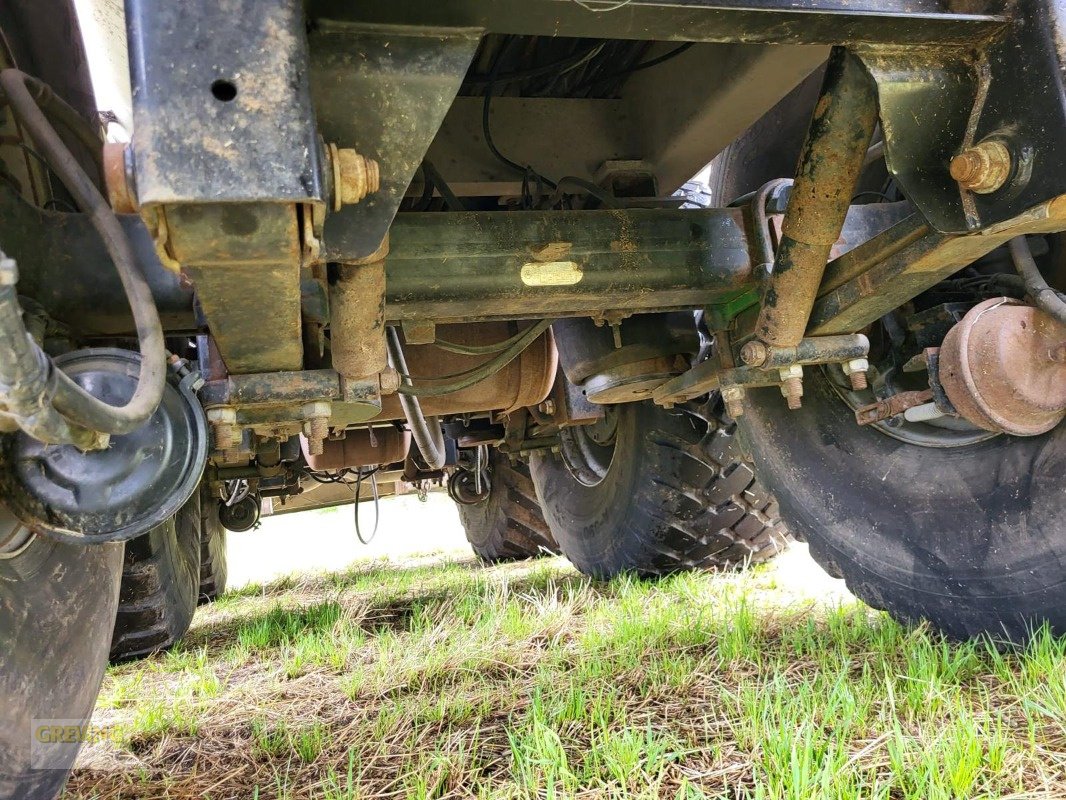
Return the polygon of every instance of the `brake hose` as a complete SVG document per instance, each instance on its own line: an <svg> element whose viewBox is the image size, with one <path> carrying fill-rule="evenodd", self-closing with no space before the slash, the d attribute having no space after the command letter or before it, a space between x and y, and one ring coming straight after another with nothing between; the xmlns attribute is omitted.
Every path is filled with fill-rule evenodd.
<svg viewBox="0 0 1066 800"><path fill-rule="evenodd" d="M0 90L52 169L99 233L118 273L132 311L141 357L137 386L129 402L123 406L113 406L92 396L61 370L55 368L56 390L52 403L55 409L73 423L102 433L115 434L129 433L144 424L155 411L162 397L167 373L163 330L151 291L137 265L128 239L111 207L59 136L35 98L84 143L88 136L75 120L81 121L76 111L55 95L41 82L16 69L0 70Z"/></svg>
<svg viewBox="0 0 1066 800"><path fill-rule="evenodd" d="M1015 267L1023 280L1027 293L1032 296L1036 306L1047 313L1061 323L1066 324L1066 300L1053 288L1048 284L1041 274L1024 234L1011 240L1008 246Z"/></svg>
<svg viewBox="0 0 1066 800"><path fill-rule="evenodd" d="M442 468L446 459L446 453L444 440L440 425L436 417L427 418L422 411L418 398L409 394L399 393L399 399L409 425L412 436L428 468L433 471ZM404 376L407 372L407 366L397 331L394 327L387 327L387 349L392 366Z"/></svg>

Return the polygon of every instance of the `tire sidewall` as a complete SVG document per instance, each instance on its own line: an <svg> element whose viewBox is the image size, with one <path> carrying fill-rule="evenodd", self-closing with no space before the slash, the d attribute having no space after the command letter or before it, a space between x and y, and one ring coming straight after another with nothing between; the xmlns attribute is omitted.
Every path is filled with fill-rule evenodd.
<svg viewBox="0 0 1066 800"><path fill-rule="evenodd" d="M1066 430L1063 426L1044 436L1023 439L1001 436L976 445L939 449L906 444L871 428L860 428L821 370L808 370L803 409L789 412L776 390L750 391L745 413L739 420L742 442L776 496L791 527L809 540L813 554L833 573L846 575L850 589L869 602L907 619L929 619L952 635L965 636L984 630L1017 638L1046 618L1060 632L1066 627L1066 546Z"/></svg>

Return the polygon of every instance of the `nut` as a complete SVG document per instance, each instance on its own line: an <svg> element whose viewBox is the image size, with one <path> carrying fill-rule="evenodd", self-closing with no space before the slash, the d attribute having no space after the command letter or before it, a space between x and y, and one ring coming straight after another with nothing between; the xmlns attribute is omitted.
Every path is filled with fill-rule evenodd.
<svg viewBox="0 0 1066 800"><path fill-rule="evenodd" d="M854 391L860 391L868 388L868 383L866 374L869 369L869 364L868 360L864 358L850 360L843 364L843 371L850 378L851 386Z"/></svg>
<svg viewBox="0 0 1066 800"><path fill-rule="evenodd" d="M729 386L721 389L721 395L725 403L727 414L734 419L744 414L744 405L745 391L743 387L737 386Z"/></svg>
<svg viewBox="0 0 1066 800"><path fill-rule="evenodd" d="M548 399L540 404L539 408L540 412L548 416L553 416L555 412L555 405L553 400Z"/></svg>
<svg viewBox="0 0 1066 800"><path fill-rule="evenodd" d="M369 194L377 192L380 187L380 168L375 160L367 158L351 148L340 148L331 143L327 148L333 172L334 183L333 192L333 210L338 211L344 205L357 204Z"/></svg>
<svg viewBox="0 0 1066 800"><path fill-rule="evenodd" d="M1010 152L1006 145L997 140L987 140L968 148L952 159L949 170L951 175L963 188L978 194L986 194L994 192L999 189L1006 183L1011 171L1012 162Z"/></svg>
<svg viewBox="0 0 1066 800"><path fill-rule="evenodd" d="M779 376L782 382L781 393L786 399L789 410L796 410L802 407L803 385L803 368L799 364L779 369Z"/></svg>
<svg viewBox="0 0 1066 800"><path fill-rule="evenodd" d="M741 350L741 358L744 363L749 366L759 366L765 363L769 355L768 347L762 342L757 340L753 340L746 343Z"/></svg>

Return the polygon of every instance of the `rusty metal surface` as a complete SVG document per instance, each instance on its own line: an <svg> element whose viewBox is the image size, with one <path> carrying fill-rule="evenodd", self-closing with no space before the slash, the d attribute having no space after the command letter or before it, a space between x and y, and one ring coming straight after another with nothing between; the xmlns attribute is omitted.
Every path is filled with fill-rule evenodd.
<svg viewBox="0 0 1066 800"><path fill-rule="evenodd" d="M860 172L877 123L876 95L873 82L860 61L843 48L835 48L828 64L821 92L802 151L782 229L782 237L754 333L760 340L775 346L794 346L801 340L833 246L840 236Z"/></svg>
<svg viewBox="0 0 1066 800"><path fill-rule="evenodd" d="M928 390L899 392L884 400L861 407L855 410L856 421L858 425L865 426L889 419L903 413L907 410L924 404L933 400L934 394L932 388Z"/></svg>
<svg viewBox="0 0 1066 800"><path fill-rule="evenodd" d="M301 447L309 467L314 470L336 470L366 466L386 465L401 462L407 457L411 443L411 433L390 426L374 428L366 427L344 431L339 437L326 439L323 443L322 453L312 454L307 439L301 435Z"/></svg>
<svg viewBox="0 0 1066 800"><path fill-rule="evenodd" d="M253 373L274 370L298 370L304 365L301 332L301 300L299 276L300 238L295 207L282 204L253 204L184 205L167 208L166 216L169 232L167 247L195 288L198 301L230 373Z"/></svg>
<svg viewBox="0 0 1066 800"><path fill-rule="evenodd" d="M1049 431L1066 417L1066 327L1041 311L1008 298L992 298L977 305L947 334L939 353L939 378L951 402L964 418L981 428L1021 436L1037 435Z"/></svg>
<svg viewBox="0 0 1066 800"><path fill-rule="evenodd" d="M387 367L384 320L386 276L385 261L377 261L356 266L338 265L329 283L330 317L330 348L333 368L349 380L375 375Z"/></svg>
<svg viewBox="0 0 1066 800"><path fill-rule="evenodd" d="M853 277L819 298L815 304L807 332L807 336L820 336L858 331L1016 236L1027 233L1050 233L1066 230L1066 195L1036 206L1014 220L985 230L979 235L955 235L936 232L918 215L902 222L841 258L852 262L846 269ZM833 274L834 268L831 264L826 273ZM865 267L859 273L857 265Z"/></svg>
<svg viewBox="0 0 1066 800"><path fill-rule="evenodd" d="M466 389L443 396L419 398L426 416L438 416L468 412L503 411L537 405L548 396L555 378L558 356L550 336L547 332L532 343L521 355L493 376ZM493 356L469 356L451 353L432 345L404 345L404 352L410 374L416 377L438 377L466 370L481 364ZM442 339L463 344L483 344L502 341L514 333L513 326L500 322L443 325L438 327L438 336ZM404 418L396 395L382 397L382 414L376 419L389 420ZM345 403L335 403L334 419L344 419Z"/></svg>
<svg viewBox="0 0 1066 800"><path fill-rule="evenodd" d="M277 372L258 374L231 375L227 378L207 382L200 393L202 403L208 407L216 405L235 406L249 406L273 404L288 404L299 405L320 400L340 399L340 381L337 372L328 369L293 372Z"/></svg>

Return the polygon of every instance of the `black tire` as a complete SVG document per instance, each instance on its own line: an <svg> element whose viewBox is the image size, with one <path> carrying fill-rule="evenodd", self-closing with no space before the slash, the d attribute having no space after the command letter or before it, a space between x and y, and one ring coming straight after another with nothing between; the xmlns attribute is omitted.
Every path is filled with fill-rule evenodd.
<svg viewBox="0 0 1066 800"><path fill-rule="evenodd" d="M14 547L5 555L0 554L0 797L24 800L50 800L61 791L78 750L77 746L47 746L38 751L44 760L31 760L32 720L89 721L106 666L109 636L114 619L122 567L122 545L114 544L81 547L34 536ZM0 542L7 540L17 527L0 507Z"/></svg>
<svg viewBox="0 0 1066 800"><path fill-rule="evenodd" d="M1044 436L1022 439L1001 436L979 444L947 449L927 448L901 442L871 428L861 428L820 371L808 369L802 410L790 412L775 391L752 391L740 426L762 477L778 497L790 526L809 541L811 554L831 575L844 578L850 590L864 601L904 621L927 620L953 637L966 638L983 633L1020 642L1046 621L1058 635L1066 632L1066 426Z"/></svg>
<svg viewBox="0 0 1066 800"><path fill-rule="evenodd" d="M683 570L731 567L766 561L787 547L788 535L779 519L777 505L755 477L736 444L733 424L723 419L717 398L702 404L691 403L667 411L648 402L617 405L613 452L602 474L578 479L572 458L551 454L536 454L531 461L531 472L544 513L563 552L581 572L603 579L628 571L644 576L659 576Z"/></svg>
<svg viewBox="0 0 1066 800"><path fill-rule="evenodd" d="M964 639L981 633L1022 642L1032 629L1046 623L1058 634L1066 634L1066 481L1066 430L1061 427L1045 436L1028 439L1000 437L978 444L942 449L906 444L872 428L860 428L821 370L808 367L802 409L790 413L776 388L750 391L740 420L741 436L763 482L776 494L791 530L809 542L811 555L832 577L843 578L851 591L864 601L904 621L927 620L949 635ZM814 100L809 81L805 89L796 91L714 160L709 181L716 205L721 205L775 177L792 175L782 158L794 164Z"/></svg>
<svg viewBox="0 0 1066 800"><path fill-rule="evenodd" d="M201 548L200 565L199 604L211 602L225 592L228 576L227 547L227 532L219 518L219 505L217 497L205 486L201 488L200 521L200 536Z"/></svg>
<svg viewBox="0 0 1066 800"><path fill-rule="evenodd" d="M487 499L475 505L456 504L469 542L478 558L487 563L494 563L527 559L543 555L558 554L559 548L541 511L527 465L521 462L512 465L507 456L492 448L489 456L491 488Z"/></svg>
<svg viewBox="0 0 1066 800"><path fill-rule="evenodd" d="M197 492L187 501L173 518L125 544L122 581L110 652L111 661L121 661L143 657L170 647L182 638L190 626L197 605L200 583L200 497Z"/></svg>

